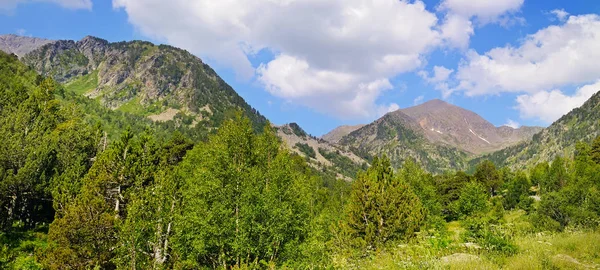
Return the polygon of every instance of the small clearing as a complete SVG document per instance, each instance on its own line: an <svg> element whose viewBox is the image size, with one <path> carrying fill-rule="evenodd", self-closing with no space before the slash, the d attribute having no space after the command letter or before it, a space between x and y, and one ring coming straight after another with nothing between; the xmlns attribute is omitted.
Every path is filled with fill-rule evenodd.
<svg viewBox="0 0 600 270"><path fill-rule="evenodd" d="M149 115L148 118L155 122L166 122L174 119L175 115L179 112L179 110L171 108L168 108L167 110L159 114L155 115Z"/></svg>

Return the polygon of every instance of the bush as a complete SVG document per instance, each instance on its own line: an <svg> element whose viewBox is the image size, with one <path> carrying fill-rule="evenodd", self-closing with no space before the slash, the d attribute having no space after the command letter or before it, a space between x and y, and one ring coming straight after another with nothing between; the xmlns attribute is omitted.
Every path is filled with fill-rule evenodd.
<svg viewBox="0 0 600 270"><path fill-rule="evenodd" d="M497 224L492 224L490 219L486 218L469 218L463 221L463 226L467 229L463 235L464 241L474 242L480 245L484 248L489 251L499 252L505 254L515 254L519 251L513 240L513 237L506 226Z"/></svg>
<svg viewBox="0 0 600 270"><path fill-rule="evenodd" d="M298 149L308 157L313 158L313 159L316 158L316 154L315 150L312 147L305 143L296 143L295 147Z"/></svg>
<svg viewBox="0 0 600 270"><path fill-rule="evenodd" d="M470 182L461 190L460 197L455 203L455 212L462 218L473 215L487 212L489 208L488 197L485 187L477 182Z"/></svg>

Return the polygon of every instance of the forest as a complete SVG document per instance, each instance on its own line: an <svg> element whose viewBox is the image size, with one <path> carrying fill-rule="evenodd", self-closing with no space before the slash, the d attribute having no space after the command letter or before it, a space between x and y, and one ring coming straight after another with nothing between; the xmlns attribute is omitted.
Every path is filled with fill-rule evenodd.
<svg viewBox="0 0 600 270"><path fill-rule="evenodd" d="M498 168L491 161L482 161L470 172L457 171L432 175L411 159L395 170L386 156L374 157L369 167L361 168L351 183L309 166L304 158L289 151L268 123L259 131L242 112L234 112L215 132L197 134L129 119L127 115L103 111L101 116L89 116L90 106L65 91L63 86L19 63L15 57L0 53L0 233L0 268L15 269L215 269L370 269L466 269L566 269L599 267L600 261L600 136L591 143L578 143L573 157L557 157L551 162L516 171L506 167Z"/></svg>

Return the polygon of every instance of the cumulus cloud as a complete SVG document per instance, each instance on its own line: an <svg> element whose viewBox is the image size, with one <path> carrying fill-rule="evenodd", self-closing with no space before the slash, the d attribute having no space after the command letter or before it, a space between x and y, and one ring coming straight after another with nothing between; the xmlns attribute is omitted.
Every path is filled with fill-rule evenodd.
<svg viewBox="0 0 600 270"><path fill-rule="evenodd" d="M0 11L10 11L17 7L18 4L25 3L42 2L53 3L65 8L70 9L84 9L91 10L93 5L91 0L4 0L0 2Z"/></svg>
<svg viewBox="0 0 600 270"><path fill-rule="evenodd" d="M552 10L550 13L557 17L560 21L565 21L568 17L569 13L567 12L563 9L554 9L556 10Z"/></svg>
<svg viewBox="0 0 600 270"><path fill-rule="evenodd" d="M425 4L420 1L376 0L371 1L353 0L257 0L253 1L223 0L218 1L206 0L113 0L113 7L126 10L130 22L146 35L189 50L197 55L233 69L244 78L256 77L270 93L287 101L304 105L321 112L344 118L361 118L372 117L395 108L394 104L378 104L377 100L383 92L392 89L389 79L399 74L412 71L422 66L424 56L443 42L438 27L438 20L435 14L425 9ZM254 69L247 57L262 50L273 52L274 58Z"/></svg>
<svg viewBox="0 0 600 270"><path fill-rule="evenodd" d="M447 46L460 49L468 49L470 38L474 33L473 20L479 25L485 25L491 23L498 23L505 26L510 25L512 21L521 21L521 19L511 17L511 15L519 11L523 4L524 0L480 0L476 1L470 0L444 0L438 5L438 10L446 12L444 21L440 28L442 35Z"/></svg>
<svg viewBox="0 0 600 270"><path fill-rule="evenodd" d="M573 96L565 95L561 90L544 91L529 95L519 95L516 100L518 109L522 118L536 118L546 122L547 123L552 123L575 108L579 107L585 103L589 98L600 90L600 80L593 84L586 85L577 89Z"/></svg>
<svg viewBox="0 0 600 270"><path fill-rule="evenodd" d="M443 23L440 28L443 39L444 37L444 42L448 47L461 49L463 50L469 47L470 38L474 33L474 29L471 21L466 17L454 14L448 14L445 18Z"/></svg>
<svg viewBox="0 0 600 270"><path fill-rule="evenodd" d="M500 21L501 17L509 13L513 13L519 11L525 0L481 0L477 1L469 0L445 0L440 3L440 10L448 10L452 13L467 18L471 18L473 17L477 19L479 23L483 24Z"/></svg>
<svg viewBox="0 0 600 270"><path fill-rule="evenodd" d="M459 82L457 89L465 91L467 95L497 94L504 92L521 92L536 93L540 91L546 91L566 85L591 83L598 79L600 75L600 49L600 15L582 15L580 16L572 16L563 24L550 26L526 37L524 41L518 47L508 46L495 48L483 54L479 54L474 51L469 52L464 62L459 66L456 76Z"/></svg>
<svg viewBox="0 0 600 270"><path fill-rule="evenodd" d="M449 69L445 67L441 66L434 66L433 71L433 76L430 76L428 72L423 70L418 72L418 76L419 75L429 84L434 85L434 88L442 93L443 98L448 98L453 92L455 90L449 87L448 80L450 76L454 71L453 69Z"/></svg>
<svg viewBox="0 0 600 270"><path fill-rule="evenodd" d="M518 129L520 127L520 123L517 122L511 119L507 119L507 123L506 123L502 126L505 126L510 127L514 129Z"/></svg>

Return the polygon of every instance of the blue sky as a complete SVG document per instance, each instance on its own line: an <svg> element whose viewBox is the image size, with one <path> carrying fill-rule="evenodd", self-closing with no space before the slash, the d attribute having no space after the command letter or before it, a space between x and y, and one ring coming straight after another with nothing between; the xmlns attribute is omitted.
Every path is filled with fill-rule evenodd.
<svg viewBox="0 0 600 270"><path fill-rule="evenodd" d="M191 1L183 0L164 1L156 0L9 0L0 4L0 34L12 33L51 39L80 39L87 35L97 36L111 41L142 40L169 44L189 50L207 62L250 104L276 124L297 122L310 133L319 136L340 125L367 123L394 109L407 107L435 98L439 98L477 113L494 124L547 125L583 102L600 88L600 51L600 2L587 0L496 0L492 1L442 0L411 1L379 0L372 1L348 0L317 1L313 0L247 1L224 0L217 2L206 0Z"/></svg>

